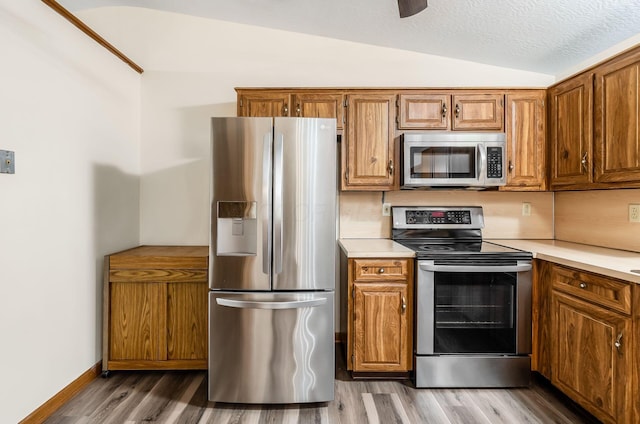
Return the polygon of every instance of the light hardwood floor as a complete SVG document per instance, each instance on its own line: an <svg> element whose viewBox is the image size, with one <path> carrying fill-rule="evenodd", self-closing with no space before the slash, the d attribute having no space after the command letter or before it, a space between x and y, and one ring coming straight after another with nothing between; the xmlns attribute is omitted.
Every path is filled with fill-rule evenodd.
<svg viewBox="0 0 640 424"><path fill-rule="evenodd" d="M543 382L537 381L529 388L507 389L414 389L410 381L353 380L345 370L342 354L338 348L334 401L320 404L285 406L264 406L221 404L207 401L206 371L136 372L115 372L108 378L98 378L45 422L51 424L118 423L243 423L332 423L356 424L421 423L474 424L567 423L598 423L578 409Z"/></svg>

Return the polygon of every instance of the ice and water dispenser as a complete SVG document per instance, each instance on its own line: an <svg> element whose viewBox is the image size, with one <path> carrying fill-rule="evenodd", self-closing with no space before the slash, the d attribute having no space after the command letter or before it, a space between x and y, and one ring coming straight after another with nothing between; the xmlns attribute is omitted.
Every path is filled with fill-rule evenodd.
<svg viewBox="0 0 640 424"><path fill-rule="evenodd" d="M255 256L257 253L257 202L253 201L219 201L217 204L217 256Z"/></svg>

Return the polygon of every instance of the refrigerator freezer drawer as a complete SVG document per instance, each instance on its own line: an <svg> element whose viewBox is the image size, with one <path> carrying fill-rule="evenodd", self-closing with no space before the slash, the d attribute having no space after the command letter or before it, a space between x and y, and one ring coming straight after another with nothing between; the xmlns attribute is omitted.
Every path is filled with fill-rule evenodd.
<svg viewBox="0 0 640 424"><path fill-rule="evenodd" d="M334 351L334 295L332 291L314 292L244 293L211 291L209 295L209 320L210 326L209 349L209 401L239 403L299 403L332 401L334 397L335 356Z"/></svg>

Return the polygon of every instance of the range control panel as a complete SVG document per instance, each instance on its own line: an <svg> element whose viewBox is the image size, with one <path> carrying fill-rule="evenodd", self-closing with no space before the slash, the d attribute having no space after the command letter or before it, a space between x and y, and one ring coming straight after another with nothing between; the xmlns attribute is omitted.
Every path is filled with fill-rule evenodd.
<svg viewBox="0 0 640 424"><path fill-rule="evenodd" d="M479 229L484 228L484 222L482 208L477 206L456 206L452 207L432 206L413 207L411 206L392 207L393 223L393 229L432 229L436 228Z"/></svg>
<svg viewBox="0 0 640 424"><path fill-rule="evenodd" d="M471 224L471 214L469 210L457 210L453 211L439 210L408 210L406 213L406 222L409 224L466 224Z"/></svg>

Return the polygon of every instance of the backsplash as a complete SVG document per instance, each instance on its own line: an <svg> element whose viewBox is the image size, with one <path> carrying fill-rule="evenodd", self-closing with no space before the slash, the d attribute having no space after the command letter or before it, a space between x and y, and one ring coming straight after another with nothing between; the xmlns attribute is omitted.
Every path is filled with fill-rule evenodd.
<svg viewBox="0 0 640 424"><path fill-rule="evenodd" d="M559 192L555 192L555 225L556 239L561 240L640 252L640 223L629 223L628 218L628 207L629 203L640 204L640 189L622 189L620 190L602 190Z"/></svg>
<svg viewBox="0 0 640 424"><path fill-rule="evenodd" d="M340 192L340 238L391 238L391 217L382 216L382 205L383 201L394 206L417 206L424 205L447 206L482 206L485 218L484 238L491 239L503 238L508 239L553 239L553 192L507 192L485 191L437 191L403 190L388 192ZM522 202L528 202L531 206L531 216L522 216Z"/></svg>

